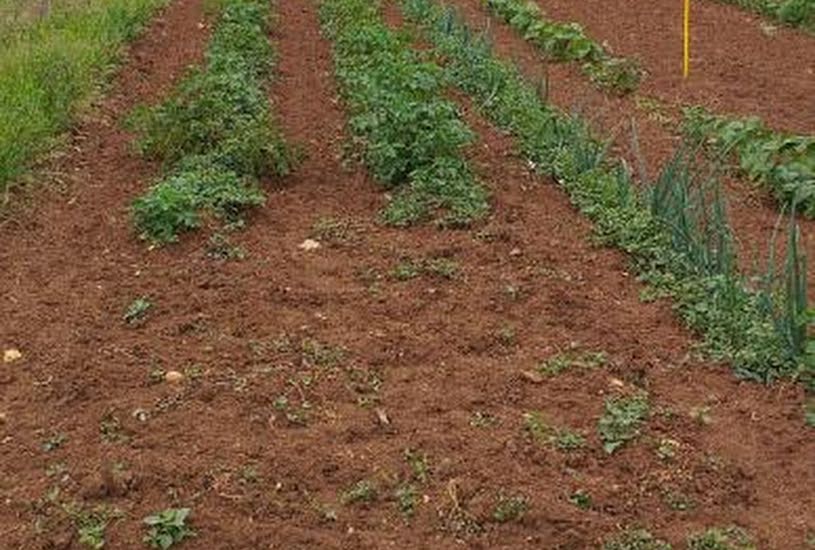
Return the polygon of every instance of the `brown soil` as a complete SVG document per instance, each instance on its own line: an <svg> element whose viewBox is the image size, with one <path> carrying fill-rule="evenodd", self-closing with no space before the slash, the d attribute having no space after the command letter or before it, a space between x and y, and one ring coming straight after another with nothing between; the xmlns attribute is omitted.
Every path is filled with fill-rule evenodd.
<svg viewBox="0 0 815 550"><path fill-rule="evenodd" d="M72 176L67 194L43 193L38 211L1 231L0 347L20 348L24 359L0 366L0 532L7 548L79 548L64 512L45 498L52 486L61 488L56 501L114 505L126 514L107 528L108 548L143 548L141 517L171 506L190 506L197 536L180 547L194 549L317 548L589 548L622 526L643 525L675 542L704 527L737 523L755 535L762 549L802 548L815 516L815 440L801 427L801 389L785 383L769 387L738 382L725 367L702 363L690 353L693 343L665 303L644 304L623 255L591 246L591 229L556 186L534 177L512 153L512 141L486 124L465 102L465 115L481 138L469 153L494 197L494 215L471 231L384 228L376 221L384 193L360 168L343 166L344 115L336 93L329 44L320 36L314 2L277 1L278 76L271 95L287 139L303 146L308 155L293 177L269 184L269 200L231 240L248 253L242 262L209 259L205 233L185 237L180 244L152 251L134 237L125 210L158 170L131 153L132 138L118 124L133 105L165 94L183 66L199 60L204 39L198 0L177 0L134 46L99 119L82 124L60 170ZM606 396L647 389L654 412L639 439L610 457L602 451L595 427ZM523 413L540 410L552 424L586 432L588 448L569 453L533 443L523 430ZM608 366L543 380L527 375L540 361L573 346L608 353ZM413 519L402 517L393 494L412 475L404 456L406 448L428 455L429 479L415 482L419 503ZM391 272L403 259L445 258L459 267L452 279L428 272L401 282ZM498 523L492 512L501 495L525 494L532 507L520 522ZM364 477L378 484L380 497L370 503L342 504L340 494ZM147 294L155 306L143 324L131 328L120 319L131 300ZM181 384L149 381L155 369L186 371ZM585 512L568 501L578 488L590 493L594 505ZM665 438L678 442L674 459L661 460L654 451ZM321 249L306 253L297 246L310 235L324 242ZM328 218L343 222L315 236L314 222ZM709 425L690 418L693 407L709 407ZM42 443L58 433L67 437L60 447L46 452ZM686 512L675 509L680 499L692 504ZM478 414L495 422L476 426Z"/></svg>
<svg viewBox="0 0 815 550"><path fill-rule="evenodd" d="M815 39L781 28L773 39L759 34L765 45L756 48L756 39L743 37L753 27L734 23L733 17L745 17L737 10L711 3L697 2L706 17L696 16L718 30L696 38L697 54L721 61L716 66L737 66L745 60L774 68L772 72L757 72L769 78L793 78L803 70L804 74L789 88L780 85L771 102L762 97L763 80L749 75L732 85L739 91L724 93L730 88L724 84L742 73L728 69L727 76L705 69L708 65L699 63L690 82L683 83L672 66L663 60L676 58L674 40L663 37L669 27L659 28L656 22L671 15L666 2L656 3L653 28L622 32L637 21L643 26L651 15L651 8L634 18L624 15L637 9L633 3L618 2L620 10L601 8L596 2L574 3L548 0L539 4L555 19L585 23L587 31L597 40L607 40L616 53L642 58L649 73L640 93L624 98L613 97L595 88L573 62L546 65L538 48L526 42L510 27L489 14L479 0L449 0L476 29L490 29L498 54L514 61L529 78L538 80L548 75L551 101L562 108L583 113L600 134L615 137L615 152L628 160L630 167L640 167L640 156L633 151L631 123L635 121L641 156L649 170L647 176L653 176L681 143L679 104L701 103L721 111L763 115L767 108L776 113L791 113L787 118L769 118L771 123L812 131L815 126L811 122L799 127L793 121L815 119L815 107L810 99L815 80L810 72L815 54ZM778 206L767 192L748 182L726 178L724 182L732 222L740 247L742 266L749 272L766 264L770 241L779 213ZM799 218L805 251L809 257L815 257L815 220ZM782 50L797 60L797 71L781 71L789 61L775 49L777 42L784 42ZM584 22L582 15L592 10L582 4L593 5L592 17ZM815 262L809 265L810 280L815 281ZM657 100L646 106L641 98ZM810 295L815 298L815 285L810 285ZM762 110L751 110L754 104L762 104ZM780 95L788 99L784 102L774 100ZM752 53L736 54L740 48ZM570 20L564 12L576 13Z"/></svg>

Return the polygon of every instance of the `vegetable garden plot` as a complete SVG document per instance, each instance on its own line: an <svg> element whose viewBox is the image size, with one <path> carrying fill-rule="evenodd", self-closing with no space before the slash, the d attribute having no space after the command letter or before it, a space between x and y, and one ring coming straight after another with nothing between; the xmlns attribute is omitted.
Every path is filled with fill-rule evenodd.
<svg viewBox="0 0 815 550"><path fill-rule="evenodd" d="M577 212L561 188L533 171L510 135L485 121L480 102L441 87L473 142L458 151L478 182L490 191L490 210L464 227L428 224L394 227L381 220L382 205L391 204L367 164L348 152L365 151L346 123L352 114L327 36L321 37L317 3L281 0L274 5L275 76L268 91L281 135L304 151L296 170L265 189L266 201L241 231L221 227L214 237L190 232L174 246L149 247L134 234L129 203L168 168L135 152L137 138L121 126L134 105L173 98L186 67L199 63L217 19L205 20L196 0L177 0L135 46L100 113L74 130L71 150L52 172L72 175L61 192L38 195L38 209L0 227L0 451L0 530L8 547L88 547L230 550L236 548L524 548L704 548L712 545L799 548L811 538L814 441L801 414L805 400L800 386L781 380L771 387L738 381L726 367L704 362L666 300L644 301L625 254L594 242L591 223ZM402 23L392 3L384 7L391 30ZM416 59L432 63L432 46L423 40ZM411 28L394 31L406 48L413 48Z"/></svg>

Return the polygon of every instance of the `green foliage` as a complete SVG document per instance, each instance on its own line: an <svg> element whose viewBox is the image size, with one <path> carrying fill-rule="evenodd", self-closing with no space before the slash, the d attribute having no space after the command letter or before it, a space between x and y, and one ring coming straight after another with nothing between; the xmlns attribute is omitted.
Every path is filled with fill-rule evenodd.
<svg viewBox="0 0 815 550"><path fill-rule="evenodd" d="M52 145L57 134L69 127L77 108L102 84L119 55L121 46L135 36L152 15L167 0L87 0L76 5L54 5L49 14L36 22L20 25L14 29L0 28L0 148L0 192L22 174L28 164Z"/></svg>
<svg viewBox="0 0 815 550"><path fill-rule="evenodd" d="M688 537L688 550L755 550L756 548L750 537L743 529L733 526L725 528L712 528L707 530L703 533Z"/></svg>
<svg viewBox="0 0 815 550"><path fill-rule="evenodd" d="M649 410L647 394L641 393L630 397L616 397L608 398L605 402L604 412L598 423L598 430L606 453L611 454L631 440L639 435L641 426L647 417Z"/></svg>
<svg viewBox="0 0 815 550"><path fill-rule="evenodd" d="M145 318L148 312L153 306L147 297L139 297L132 302L128 307L123 317L124 321L129 324L132 325L139 323Z"/></svg>
<svg viewBox="0 0 815 550"><path fill-rule="evenodd" d="M528 499L522 495L507 496L502 494L500 496L493 513L493 517L497 522L502 523L521 520L530 507Z"/></svg>
<svg viewBox="0 0 815 550"><path fill-rule="evenodd" d="M456 104L443 97L443 73L439 67L425 60L406 43L405 38L388 29L381 19L378 3L367 0L327 0L321 4L321 16L324 30L334 41L335 66L343 97L350 112L349 127L361 146L366 164L376 179L396 191L383 216L388 224L403 226L417 222L437 210L445 211L440 221L448 225L463 225L484 215L488 211L487 193L476 181L467 163L462 157L462 148L472 141L473 135L458 115Z"/></svg>
<svg viewBox="0 0 815 550"><path fill-rule="evenodd" d="M539 372L546 376L552 377L567 371L574 370L590 370L601 367L607 363L607 356L605 352L592 352L576 350L559 353L542 362L538 367Z"/></svg>
<svg viewBox="0 0 815 550"><path fill-rule="evenodd" d="M341 500L346 505L364 502L371 502L377 499L378 493L378 489L375 483L364 479L359 481L342 493Z"/></svg>
<svg viewBox="0 0 815 550"><path fill-rule="evenodd" d="M524 39L532 43L545 52L548 57L556 61L581 61L583 70L599 86L622 95L637 89L643 73L635 62L621 58L614 58L601 46L587 37L581 26L575 23L560 23L549 20L537 4L528 0L482 0L491 10L521 32Z"/></svg>
<svg viewBox="0 0 815 550"><path fill-rule="evenodd" d="M205 212L230 222L238 221L243 210L263 204L265 198L257 185L257 178L270 174L286 174L291 169L292 157L275 128L263 82L269 71L272 52L267 37L268 6L257 0L231 0L222 3L222 13L206 54L206 66L187 75L169 99L154 108L136 113L133 122L142 135L139 145L144 154L163 160L171 172L133 203L133 215L136 226L143 236L159 243L175 241L179 233L201 226L201 213Z"/></svg>
<svg viewBox="0 0 815 550"><path fill-rule="evenodd" d="M592 500L591 495L583 490L577 490L568 497L570 502L582 510L589 510L592 506Z"/></svg>
<svg viewBox="0 0 815 550"><path fill-rule="evenodd" d="M476 35L450 10L439 7L433 0L402 0L406 17L422 27L436 54L445 60L448 79L472 97L491 121L517 138L521 152L539 172L551 175L569 194L575 206L592 220L601 242L618 247L630 255L640 276L663 294L673 297L684 320L704 337L706 350L714 357L730 361L739 376L767 382L780 376L798 373L807 354L806 328L810 318L806 301L804 257L789 246L785 268L776 274L773 260L761 286L744 277L738 269L724 205L714 181L702 176L693 151L680 149L655 182L641 191L623 161L607 157L607 145L594 139L583 120L564 114L542 101L536 88L526 83L515 68L498 60L484 37ZM791 244L797 243L797 230L790 231Z"/></svg>
<svg viewBox="0 0 815 550"><path fill-rule="evenodd" d="M635 529L633 530L627 530L615 537L604 543L603 550L671 550L671 545L666 542L656 538L650 533L643 529Z"/></svg>
<svg viewBox="0 0 815 550"><path fill-rule="evenodd" d="M797 26L809 31L815 33L815 3L811 0L719 0L721 1L737 5L741 7L758 13L782 23L793 26Z"/></svg>
<svg viewBox="0 0 815 550"><path fill-rule="evenodd" d="M144 538L144 542L152 548L157 548L165 550L189 537L194 536L195 532L188 527L186 523L191 510L187 508L180 508L178 509L167 509L158 513L149 516L144 519L144 524L148 527L148 531Z"/></svg>
<svg viewBox="0 0 815 550"><path fill-rule="evenodd" d="M66 503L61 506L63 510L71 520L77 531L79 545L96 550L104 548L105 544L105 531L111 520L122 516L121 511L103 506L99 506L92 508L88 508L80 503Z"/></svg>
<svg viewBox="0 0 815 550"><path fill-rule="evenodd" d="M815 218L815 137L777 133L769 129L757 118L738 119L710 114L700 106L684 110L684 130L691 138L704 143L710 152L727 161L734 158L741 173L758 183L769 188L780 203L786 206L793 203L808 217Z"/></svg>
<svg viewBox="0 0 815 550"><path fill-rule="evenodd" d="M541 445L550 445L564 451L570 451L579 449L585 446L586 441L584 436L577 432L566 428L554 427L548 424L541 414L537 412L523 414L524 428L535 442Z"/></svg>

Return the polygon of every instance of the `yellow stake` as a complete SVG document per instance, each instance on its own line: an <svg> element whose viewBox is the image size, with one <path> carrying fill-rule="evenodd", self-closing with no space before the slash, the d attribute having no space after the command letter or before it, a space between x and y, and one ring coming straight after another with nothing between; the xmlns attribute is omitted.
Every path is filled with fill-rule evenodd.
<svg viewBox="0 0 815 550"><path fill-rule="evenodd" d="M687 78L689 74L690 59L690 0L684 0L684 54L683 73L683 77Z"/></svg>

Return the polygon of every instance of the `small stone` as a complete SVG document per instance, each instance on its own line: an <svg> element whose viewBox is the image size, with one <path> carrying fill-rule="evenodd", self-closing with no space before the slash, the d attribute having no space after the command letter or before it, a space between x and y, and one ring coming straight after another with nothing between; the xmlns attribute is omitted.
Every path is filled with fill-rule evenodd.
<svg viewBox="0 0 815 550"><path fill-rule="evenodd" d="M165 381L169 383L177 383L181 382L184 378L184 376L181 372L177 371L167 371L164 377Z"/></svg>
<svg viewBox="0 0 815 550"><path fill-rule="evenodd" d="M4 351L3 358L3 362L8 364L18 360L22 358L22 354L19 350L15 348L11 348Z"/></svg>
<svg viewBox="0 0 815 550"><path fill-rule="evenodd" d="M520 374L524 379L530 382L535 384L539 384L544 382L544 377L540 373L533 371L524 371Z"/></svg>
<svg viewBox="0 0 815 550"><path fill-rule="evenodd" d="M509 255L515 257L522 255L522 252L520 248L516 247L510 251Z"/></svg>
<svg viewBox="0 0 815 550"><path fill-rule="evenodd" d="M612 378L608 381L610 385L616 387L621 388L625 387L625 383L621 380L617 378Z"/></svg>
<svg viewBox="0 0 815 550"><path fill-rule="evenodd" d="M307 252L312 251L319 249L321 245L318 241L311 239L305 239L299 246L299 248Z"/></svg>
<svg viewBox="0 0 815 550"><path fill-rule="evenodd" d="M380 423L383 425L388 425L390 424L390 420L385 411L383 408L377 408L376 410L376 414Z"/></svg>
<svg viewBox="0 0 815 550"><path fill-rule="evenodd" d="M7 420L7 414L4 412L0 412L0 424L4 424Z"/></svg>
<svg viewBox="0 0 815 550"><path fill-rule="evenodd" d="M135 410L134 410L132 414L133 417L140 422L146 422L149 416L149 412L144 409L139 408Z"/></svg>

